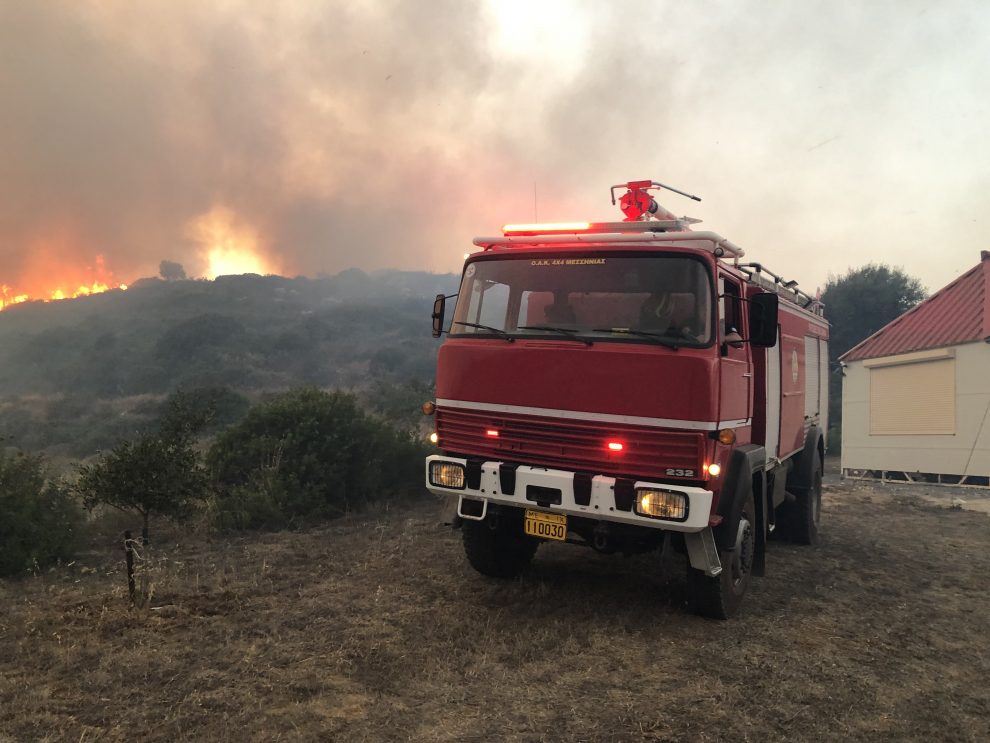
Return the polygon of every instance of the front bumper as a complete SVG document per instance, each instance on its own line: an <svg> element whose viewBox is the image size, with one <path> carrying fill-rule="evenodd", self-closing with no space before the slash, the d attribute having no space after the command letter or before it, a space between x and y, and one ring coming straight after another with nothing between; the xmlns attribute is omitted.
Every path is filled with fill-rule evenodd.
<svg viewBox="0 0 990 743"><path fill-rule="evenodd" d="M633 488L655 488L684 494L688 502L687 519L678 521L649 517L636 513L633 505L620 503L616 496L616 478L598 475L591 478L590 493L587 504L579 503L575 496L575 472L520 465L515 469L513 495L501 493L500 461L486 461L482 463L480 479L477 483L465 483L465 488L455 489L431 484L429 475L431 462L451 462L467 467L468 459L438 455L433 455L426 459L426 487L431 493L524 508L531 508L605 521L636 525L649 528L692 533L708 529L713 496L711 491L696 487L646 481L635 481ZM560 503L548 504L527 498L529 486L560 491ZM467 518L472 518L464 514L459 502L458 513Z"/></svg>

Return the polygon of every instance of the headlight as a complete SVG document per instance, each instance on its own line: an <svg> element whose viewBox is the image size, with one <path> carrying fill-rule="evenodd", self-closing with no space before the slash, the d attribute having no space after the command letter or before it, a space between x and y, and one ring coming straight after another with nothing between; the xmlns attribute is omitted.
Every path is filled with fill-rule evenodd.
<svg viewBox="0 0 990 743"><path fill-rule="evenodd" d="M465 469L463 465L456 463L437 461L430 463L430 481L431 485L454 489L463 489L465 485Z"/></svg>
<svg viewBox="0 0 990 743"><path fill-rule="evenodd" d="M677 521L686 521L688 514L688 500L685 494L673 491L654 489L638 489L636 493L635 509L638 514L654 518Z"/></svg>

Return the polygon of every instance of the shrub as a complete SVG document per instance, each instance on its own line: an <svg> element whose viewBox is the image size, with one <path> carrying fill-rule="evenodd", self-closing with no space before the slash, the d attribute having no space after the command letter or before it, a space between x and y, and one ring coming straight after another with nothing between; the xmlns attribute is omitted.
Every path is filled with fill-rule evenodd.
<svg viewBox="0 0 990 743"><path fill-rule="evenodd" d="M122 510L133 510L142 516L145 536L151 516L162 516L181 521L192 514L195 502L206 498L208 479L199 458L189 439L177 436L147 435L134 441L124 442L110 452L101 454L96 464L79 466L79 478L75 487L88 509L100 504L107 504Z"/></svg>
<svg viewBox="0 0 990 743"><path fill-rule="evenodd" d="M0 575L18 575L71 557L77 542L79 518L79 509L60 482L48 478L42 457L19 453L11 454L0 449Z"/></svg>
<svg viewBox="0 0 990 743"><path fill-rule="evenodd" d="M423 449L410 435L364 413L352 395L339 392L330 393L303 387L252 408L243 420L219 436L207 456L217 484L216 524L229 528L290 527L343 514L377 500L401 496L420 484Z"/></svg>
<svg viewBox="0 0 990 743"><path fill-rule="evenodd" d="M164 436L191 437L215 432L241 418L250 406L247 398L227 387L221 386L180 388L168 396L161 407L159 427Z"/></svg>

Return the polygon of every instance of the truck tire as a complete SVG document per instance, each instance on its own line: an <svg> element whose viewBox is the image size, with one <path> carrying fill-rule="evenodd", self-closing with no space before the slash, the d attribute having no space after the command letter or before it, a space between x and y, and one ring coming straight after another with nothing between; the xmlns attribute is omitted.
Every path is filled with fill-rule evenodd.
<svg viewBox="0 0 990 743"><path fill-rule="evenodd" d="M722 564L722 572L713 578L688 564L687 585L688 604L693 612L705 617L717 619L727 619L737 612L750 582L756 545L757 530L759 526L756 516L754 499L751 488L742 507L735 545L731 550L719 550L719 557Z"/></svg>
<svg viewBox="0 0 990 743"><path fill-rule="evenodd" d="M510 578L518 576L530 563L539 545L539 540L524 534L521 518L513 518L508 510L495 514L491 514L483 521L464 520L462 526L462 534L465 553L468 561L475 570L484 575L500 578Z"/></svg>
<svg viewBox="0 0 990 743"><path fill-rule="evenodd" d="M818 543L821 508L822 484L822 465L820 455L816 448L812 462L812 484L810 488L805 488L792 492L796 499L781 505L775 533L778 538L795 544L810 545Z"/></svg>

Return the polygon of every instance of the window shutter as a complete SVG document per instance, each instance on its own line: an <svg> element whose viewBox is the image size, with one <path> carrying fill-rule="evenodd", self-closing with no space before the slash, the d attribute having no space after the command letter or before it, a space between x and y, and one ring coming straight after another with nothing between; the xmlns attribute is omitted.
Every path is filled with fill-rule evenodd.
<svg viewBox="0 0 990 743"><path fill-rule="evenodd" d="M931 435L955 433L955 358L946 358L870 368L870 435Z"/></svg>

